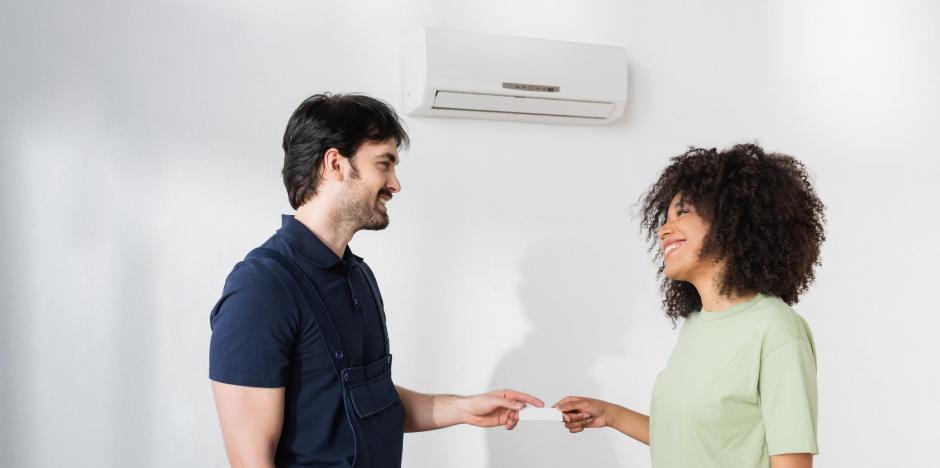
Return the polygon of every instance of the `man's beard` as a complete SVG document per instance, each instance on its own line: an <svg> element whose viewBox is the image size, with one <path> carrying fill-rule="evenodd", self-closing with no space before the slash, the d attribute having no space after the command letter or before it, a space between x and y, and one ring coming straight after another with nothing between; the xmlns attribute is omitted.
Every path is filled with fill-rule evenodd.
<svg viewBox="0 0 940 468"><path fill-rule="evenodd" d="M358 183L352 182L346 189L336 213L337 222L344 224L351 225L354 232L361 230L383 230L389 225L389 215L379 208L379 196L383 195L391 199L391 193L384 189L380 190L378 194L371 193Z"/></svg>

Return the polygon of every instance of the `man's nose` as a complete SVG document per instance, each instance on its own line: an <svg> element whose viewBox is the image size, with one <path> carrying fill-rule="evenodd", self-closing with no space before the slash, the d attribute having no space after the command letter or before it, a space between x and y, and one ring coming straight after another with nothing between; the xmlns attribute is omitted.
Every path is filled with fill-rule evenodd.
<svg viewBox="0 0 940 468"><path fill-rule="evenodd" d="M392 173L386 187L389 191L393 193L397 193L401 191L401 185L399 180L396 174Z"/></svg>

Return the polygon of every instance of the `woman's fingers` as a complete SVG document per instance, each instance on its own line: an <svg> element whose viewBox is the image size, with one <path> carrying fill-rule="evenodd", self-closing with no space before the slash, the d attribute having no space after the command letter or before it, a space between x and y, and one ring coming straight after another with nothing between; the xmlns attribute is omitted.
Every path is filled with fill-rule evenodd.
<svg viewBox="0 0 940 468"><path fill-rule="evenodd" d="M576 405L584 400L580 397L572 396L567 396L553 405L557 409L563 413L577 409Z"/></svg>
<svg viewBox="0 0 940 468"><path fill-rule="evenodd" d="M593 416L587 413L581 413L577 414L568 414L565 423L566 428L570 429L582 429L592 424L594 420Z"/></svg>
<svg viewBox="0 0 940 468"><path fill-rule="evenodd" d="M570 412L568 413L563 413L563 418L565 422L576 422L591 418L594 416L589 413L585 412Z"/></svg>

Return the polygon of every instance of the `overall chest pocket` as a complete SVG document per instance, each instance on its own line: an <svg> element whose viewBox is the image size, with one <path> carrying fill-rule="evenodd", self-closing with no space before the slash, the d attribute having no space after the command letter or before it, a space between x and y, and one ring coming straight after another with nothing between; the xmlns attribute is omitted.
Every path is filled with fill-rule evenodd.
<svg viewBox="0 0 940 468"><path fill-rule="evenodd" d="M377 414L399 402L399 396L391 378L391 355L387 355L380 360L366 366L347 369L344 373L344 379L347 383L351 402L356 415L361 419Z"/></svg>

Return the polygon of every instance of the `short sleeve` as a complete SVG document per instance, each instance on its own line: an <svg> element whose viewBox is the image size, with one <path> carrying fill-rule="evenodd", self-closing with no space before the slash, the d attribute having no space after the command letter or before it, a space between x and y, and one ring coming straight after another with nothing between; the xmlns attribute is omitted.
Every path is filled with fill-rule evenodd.
<svg viewBox="0 0 940 468"><path fill-rule="evenodd" d="M759 386L761 408L765 426L768 454L775 455L790 453L807 453L818 454L816 435L817 423L817 397L816 364L814 348L810 340L804 337L792 339L772 350L762 359Z"/></svg>
<svg viewBox="0 0 940 468"><path fill-rule="evenodd" d="M236 385L273 388L286 386L299 323L297 306L286 284L270 266L257 259L249 259L238 264L226 280L222 296L210 314L211 336L209 358L209 376L211 380Z"/></svg>

